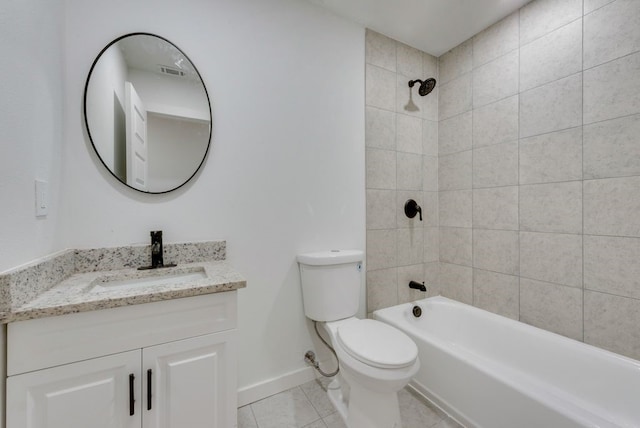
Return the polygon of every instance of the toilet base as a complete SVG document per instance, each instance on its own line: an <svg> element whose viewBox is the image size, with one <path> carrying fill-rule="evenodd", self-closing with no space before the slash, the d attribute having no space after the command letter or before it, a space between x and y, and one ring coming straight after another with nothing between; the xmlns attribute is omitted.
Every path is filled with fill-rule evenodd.
<svg viewBox="0 0 640 428"><path fill-rule="evenodd" d="M348 397L343 392L340 381L337 376L327 387L327 394L331 403L340 415L345 424L347 420L348 406Z"/></svg>
<svg viewBox="0 0 640 428"><path fill-rule="evenodd" d="M349 388L348 384L341 383L337 377L329 385L327 389L327 393L330 400L338 412L348 428L401 428L401 424L397 392L390 392L382 393L363 388L356 386Z"/></svg>

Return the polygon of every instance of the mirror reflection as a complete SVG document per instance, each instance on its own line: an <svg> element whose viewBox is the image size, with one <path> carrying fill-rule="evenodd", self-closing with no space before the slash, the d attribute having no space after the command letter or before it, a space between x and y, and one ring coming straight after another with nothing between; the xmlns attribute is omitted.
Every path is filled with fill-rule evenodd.
<svg viewBox="0 0 640 428"><path fill-rule="evenodd" d="M146 33L136 33L123 36L113 41L99 54L92 67L86 83L84 104L86 126L93 146L101 160L111 173L123 183L137 190L150 193L164 193L180 187L192 178L204 161L209 147L211 135L211 110L206 89L196 68L178 48L164 38Z"/></svg>

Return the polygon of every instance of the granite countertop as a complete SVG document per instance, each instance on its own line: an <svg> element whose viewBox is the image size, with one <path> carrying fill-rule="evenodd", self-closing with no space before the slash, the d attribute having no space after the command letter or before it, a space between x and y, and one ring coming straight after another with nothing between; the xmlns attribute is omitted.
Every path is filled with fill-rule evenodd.
<svg viewBox="0 0 640 428"><path fill-rule="evenodd" d="M69 250L50 256L0 275L0 322L6 323L10 322L125 306L234 290L246 287L246 280L224 259L226 255L226 244L223 240L208 243L186 244L168 244L165 253L165 262L178 262L176 267L145 270L137 270L136 266L148 266L147 255L148 246L139 246L86 250ZM161 279L161 283L145 284L144 279ZM134 281L142 280L134 285L118 283L119 280ZM166 254L171 254L171 260L167 260ZM175 280L180 274L184 277Z"/></svg>

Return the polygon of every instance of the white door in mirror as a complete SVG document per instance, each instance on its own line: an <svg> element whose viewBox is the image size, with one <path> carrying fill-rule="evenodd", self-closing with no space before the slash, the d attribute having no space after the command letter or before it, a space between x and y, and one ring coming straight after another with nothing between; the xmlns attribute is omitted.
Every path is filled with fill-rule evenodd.
<svg viewBox="0 0 640 428"><path fill-rule="evenodd" d="M147 164L148 157L147 136L147 112L143 102L137 93L132 83L126 81L125 86L126 109L125 113L126 117L126 139L127 155L126 159L127 167L127 184L139 190L147 190L148 167Z"/></svg>

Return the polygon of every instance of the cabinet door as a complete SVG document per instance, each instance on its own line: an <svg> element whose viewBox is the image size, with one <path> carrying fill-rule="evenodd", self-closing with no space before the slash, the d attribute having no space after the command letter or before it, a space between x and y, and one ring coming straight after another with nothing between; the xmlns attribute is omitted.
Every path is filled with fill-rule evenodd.
<svg viewBox="0 0 640 428"><path fill-rule="evenodd" d="M143 406L143 428L227 428L236 426L237 420L235 330L205 335L143 349L143 395L145 400ZM149 402L148 394L152 395Z"/></svg>
<svg viewBox="0 0 640 428"><path fill-rule="evenodd" d="M141 427L140 396L140 351L136 350L9 377L7 381L7 428L137 428ZM130 410L130 389L133 389L135 402Z"/></svg>

